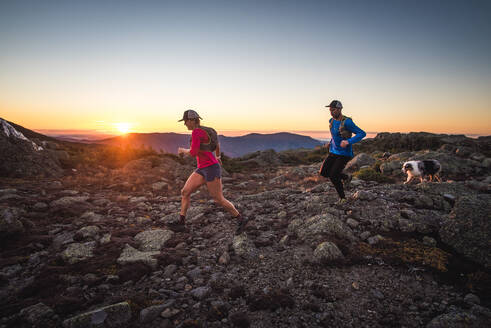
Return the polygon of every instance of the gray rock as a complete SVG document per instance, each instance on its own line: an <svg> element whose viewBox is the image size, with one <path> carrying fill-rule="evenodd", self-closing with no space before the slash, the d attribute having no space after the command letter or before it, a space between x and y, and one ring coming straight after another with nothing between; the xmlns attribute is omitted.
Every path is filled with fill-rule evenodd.
<svg viewBox="0 0 491 328"><path fill-rule="evenodd" d="M399 174L403 174L401 172L401 168L404 161L400 160L394 160L396 161L385 162L380 165L380 169L383 175L393 175L394 173L395 172Z"/></svg>
<svg viewBox="0 0 491 328"><path fill-rule="evenodd" d="M79 229L76 233L76 234L84 239L87 238L92 238L92 239L96 238L99 232L100 232L100 228L96 226L89 226Z"/></svg>
<svg viewBox="0 0 491 328"><path fill-rule="evenodd" d="M37 202L33 207L34 210L38 211L42 211L48 208L48 205L46 203L42 202Z"/></svg>
<svg viewBox="0 0 491 328"><path fill-rule="evenodd" d="M331 242L324 242L320 244L319 244L314 251L313 256L315 261L319 263L328 263L332 261L337 260L344 258L343 254L335 244Z"/></svg>
<svg viewBox="0 0 491 328"><path fill-rule="evenodd" d="M402 218L401 217L398 221L398 223L400 231L405 232L412 232L416 231L416 226L414 222L410 220Z"/></svg>
<svg viewBox="0 0 491 328"><path fill-rule="evenodd" d="M465 295L464 300L465 303L470 304L480 304L480 299L477 295L469 293L470 294Z"/></svg>
<svg viewBox="0 0 491 328"><path fill-rule="evenodd" d="M429 209L433 208L434 204L433 200L431 197L424 195L418 196L415 200L414 206L417 208Z"/></svg>
<svg viewBox="0 0 491 328"><path fill-rule="evenodd" d="M165 182L157 182L153 184L152 183L152 188L154 191L158 191L165 190L169 189L169 184Z"/></svg>
<svg viewBox="0 0 491 328"><path fill-rule="evenodd" d="M85 221L94 223L101 222L103 218L102 215L94 213L95 212L87 211L89 212L85 212L80 218L80 219Z"/></svg>
<svg viewBox="0 0 491 328"><path fill-rule="evenodd" d="M105 234L100 238L99 243L102 245L109 243L111 240L111 235L112 234L108 233L106 234Z"/></svg>
<svg viewBox="0 0 491 328"><path fill-rule="evenodd" d="M177 315L177 314L181 312L181 311L177 309L167 308L161 313L161 317L166 318L168 319L173 317Z"/></svg>
<svg viewBox="0 0 491 328"><path fill-rule="evenodd" d="M378 243L383 240L385 239L380 235L374 235L376 236L369 237L368 240L367 240L370 245L374 245Z"/></svg>
<svg viewBox="0 0 491 328"><path fill-rule="evenodd" d="M154 230L147 230L139 233L133 238L140 243L139 249L142 251L160 251L161 247L170 239L171 239L174 234L175 233L169 230L156 229Z"/></svg>
<svg viewBox="0 0 491 328"><path fill-rule="evenodd" d="M413 211L408 209L404 209L402 210L401 211L401 216L406 219L414 221L418 218L417 214Z"/></svg>
<svg viewBox="0 0 491 328"><path fill-rule="evenodd" d="M122 265L134 263L140 261L150 266L155 269L157 265L157 260L153 257L161 253L158 251L152 251L142 252L134 248L127 244L126 245L117 261L117 263Z"/></svg>
<svg viewBox="0 0 491 328"><path fill-rule="evenodd" d="M194 289L190 291L191 296L196 299L201 300L205 299L210 293L212 288L204 286L203 287L199 287Z"/></svg>
<svg viewBox="0 0 491 328"><path fill-rule="evenodd" d="M223 265L227 265L230 261L230 256L228 252L226 250L220 257L218 260L218 263Z"/></svg>
<svg viewBox="0 0 491 328"><path fill-rule="evenodd" d="M235 253L236 254L243 257L252 258L256 257L258 254L258 252L254 245L254 243L249 239L245 233L242 234L234 237L232 245L233 248Z"/></svg>
<svg viewBox="0 0 491 328"><path fill-rule="evenodd" d="M360 234L360 239L365 240L366 240L370 237L371 233L369 231L365 231Z"/></svg>
<svg viewBox="0 0 491 328"><path fill-rule="evenodd" d="M54 312L51 308L47 306L43 303L39 303L25 308L20 311L20 315L24 321L35 327L48 327L55 326L57 322L57 319Z"/></svg>
<svg viewBox="0 0 491 328"><path fill-rule="evenodd" d="M139 197L131 197L129 200L130 203L139 203L146 202L148 200L147 197L143 196Z"/></svg>
<svg viewBox="0 0 491 328"><path fill-rule="evenodd" d="M58 250L63 246L71 243L75 241L74 240L75 233L70 231L65 231L67 232L64 232L57 234L53 240L53 247L57 250Z"/></svg>
<svg viewBox="0 0 491 328"><path fill-rule="evenodd" d="M435 247L437 245L437 241L433 238L432 237L424 236L423 239L423 244L430 247Z"/></svg>
<svg viewBox="0 0 491 328"><path fill-rule="evenodd" d="M63 321L63 328L69 328L98 327L102 326L113 327L120 327L131 319L131 310L130 305L126 302L119 303L107 306L88 312L84 313Z"/></svg>
<svg viewBox="0 0 491 328"><path fill-rule="evenodd" d="M441 240L448 245L452 246L458 253L462 254L468 258L481 264L488 268L491 268L491 254L488 249L491 249L491 222L490 218L491 208L491 195L484 194L475 196L474 195L464 196L457 201L451 213L442 223L439 233Z"/></svg>
<svg viewBox="0 0 491 328"><path fill-rule="evenodd" d="M50 202L50 207L57 208L68 208L82 204L85 205L89 205L85 202L90 198L86 196L66 196L54 201Z"/></svg>
<svg viewBox="0 0 491 328"><path fill-rule="evenodd" d="M372 166L376 161L374 158L369 155L365 153L361 153L357 155L354 158L348 162L345 168L346 171L351 173L356 171L365 166Z"/></svg>
<svg viewBox="0 0 491 328"><path fill-rule="evenodd" d="M357 190L353 196L354 199L359 200L365 200L370 201L375 199L376 197L377 199L377 195L372 192L363 190L359 190L358 192Z"/></svg>
<svg viewBox="0 0 491 328"><path fill-rule="evenodd" d="M202 272L202 270L198 267L195 268L191 270L186 273L186 276L193 280L197 279L201 276Z"/></svg>
<svg viewBox="0 0 491 328"><path fill-rule="evenodd" d="M13 236L20 234L24 232L24 227L22 223L19 219L19 211L15 209L6 208L0 211L0 236L6 237Z"/></svg>
<svg viewBox="0 0 491 328"><path fill-rule="evenodd" d="M71 244L62 252L61 256L66 263L73 264L85 260L94 256L93 251L96 245L97 244L93 241L85 243L75 243Z"/></svg>
<svg viewBox="0 0 491 328"><path fill-rule="evenodd" d="M159 317L159 316L166 307L165 304L160 304L162 305L157 305L148 307L140 311L140 317L139 319L141 323L149 323Z"/></svg>
<svg viewBox="0 0 491 328"><path fill-rule="evenodd" d="M488 327L491 322L491 312L487 309L477 310L482 307L475 306L469 311L465 311L459 308L451 307L449 312L440 315L431 320L427 325L426 328L475 328Z"/></svg>
<svg viewBox="0 0 491 328"><path fill-rule="evenodd" d="M288 232L295 234L302 240L309 240L314 238L319 235L325 235L325 234L352 241L357 240L351 229L340 220L336 218L328 212L327 214L316 215L306 220L300 219L296 219L291 222L288 227Z"/></svg>
<svg viewBox="0 0 491 328"><path fill-rule="evenodd" d="M358 221L351 218L348 218L346 222L348 226L350 226L352 228L356 228L359 224L359 222Z"/></svg>
<svg viewBox="0 0 491 328"><path fill-rule="evenodd" d="M164 270L164 277L171 277L177 269L177 266L174 264L170 264L166 266Z"/></svg>

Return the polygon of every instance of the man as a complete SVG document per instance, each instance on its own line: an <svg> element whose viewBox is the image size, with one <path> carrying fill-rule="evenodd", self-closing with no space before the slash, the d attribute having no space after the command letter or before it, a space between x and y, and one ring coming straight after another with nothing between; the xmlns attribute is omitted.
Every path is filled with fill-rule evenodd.
<svg viewBox="0 0 491 328"><path fill-rule="evenodd" d="M328 106L331 114L330 124L331 140L329 144L329 154L323 163L319 173L323 176L330 179L334 186L340 198L337 204L342 204L346 202L345 194L342 180L350 181L352 177L342 173L346 165L353 157L352 144L361 141L367 134L356 125L351 118L342 115L342 106L341 102L337 100L333 100Z"/></svg>

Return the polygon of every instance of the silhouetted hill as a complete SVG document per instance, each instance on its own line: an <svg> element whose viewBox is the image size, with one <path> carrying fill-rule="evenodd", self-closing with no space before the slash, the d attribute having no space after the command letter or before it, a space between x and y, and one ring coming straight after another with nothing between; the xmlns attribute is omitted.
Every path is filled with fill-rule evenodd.
<svg viewBox="0 0 491 328"><path fill-rule="evenodd" d="M221 149L227 156L238 157L256 151L271 149L279 151L302 148L314 148L323 144L322 143L310 137L289 133L263 134L254 133L238 137L233 137L219 136ZM140 147L150 147L156 150L176 154L178 147L189 147L190 135L173 133L133 133L128 135L100 140L98 143L123 146Z"/></svg>

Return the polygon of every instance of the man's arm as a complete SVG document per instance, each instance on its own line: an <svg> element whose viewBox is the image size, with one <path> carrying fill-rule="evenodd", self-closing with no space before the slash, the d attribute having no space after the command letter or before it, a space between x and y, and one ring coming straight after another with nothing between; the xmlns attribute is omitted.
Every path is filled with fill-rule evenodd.
<svg viewBox="0 0 491 328"><path fill-rule="evenodd" d="M357 126L351 119L347 120L346 119L345 125L349 131L353 132L356 135L346 140L350 143L348 144L353 144L358 142L362 140L366 135L365 131L364 131Z"/></svg>

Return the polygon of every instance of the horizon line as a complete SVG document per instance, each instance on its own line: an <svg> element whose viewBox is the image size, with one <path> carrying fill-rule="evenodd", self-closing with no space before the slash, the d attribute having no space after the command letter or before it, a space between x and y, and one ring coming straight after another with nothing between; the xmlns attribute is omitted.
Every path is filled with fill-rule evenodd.
<svg viewBox="0 0 491 328"><path fill-rule="evenodd" d="M189 134L188 130L184 132L180 131L165 131L143 132L130 131L126 134L109 132L93 129L33 129L33 131L51 136L90 136L113 137L122 136L133 133L138 134L172 133L181 134ZM330 134L328 130L239 130L228 129L220 131L219 135L234 137L242 136L255 133L260 134L291 133L310 136L324 134L329 138ZM489 134L471 133L450 133L440 132L418 131L401 132L401 131L394 132L388 131L366 131L367 135L375 135L381 133L400 133L404 134L413 133L422 133L420 132L437 134L456 135L462 135L470 137L489 136Z"/></svg>

